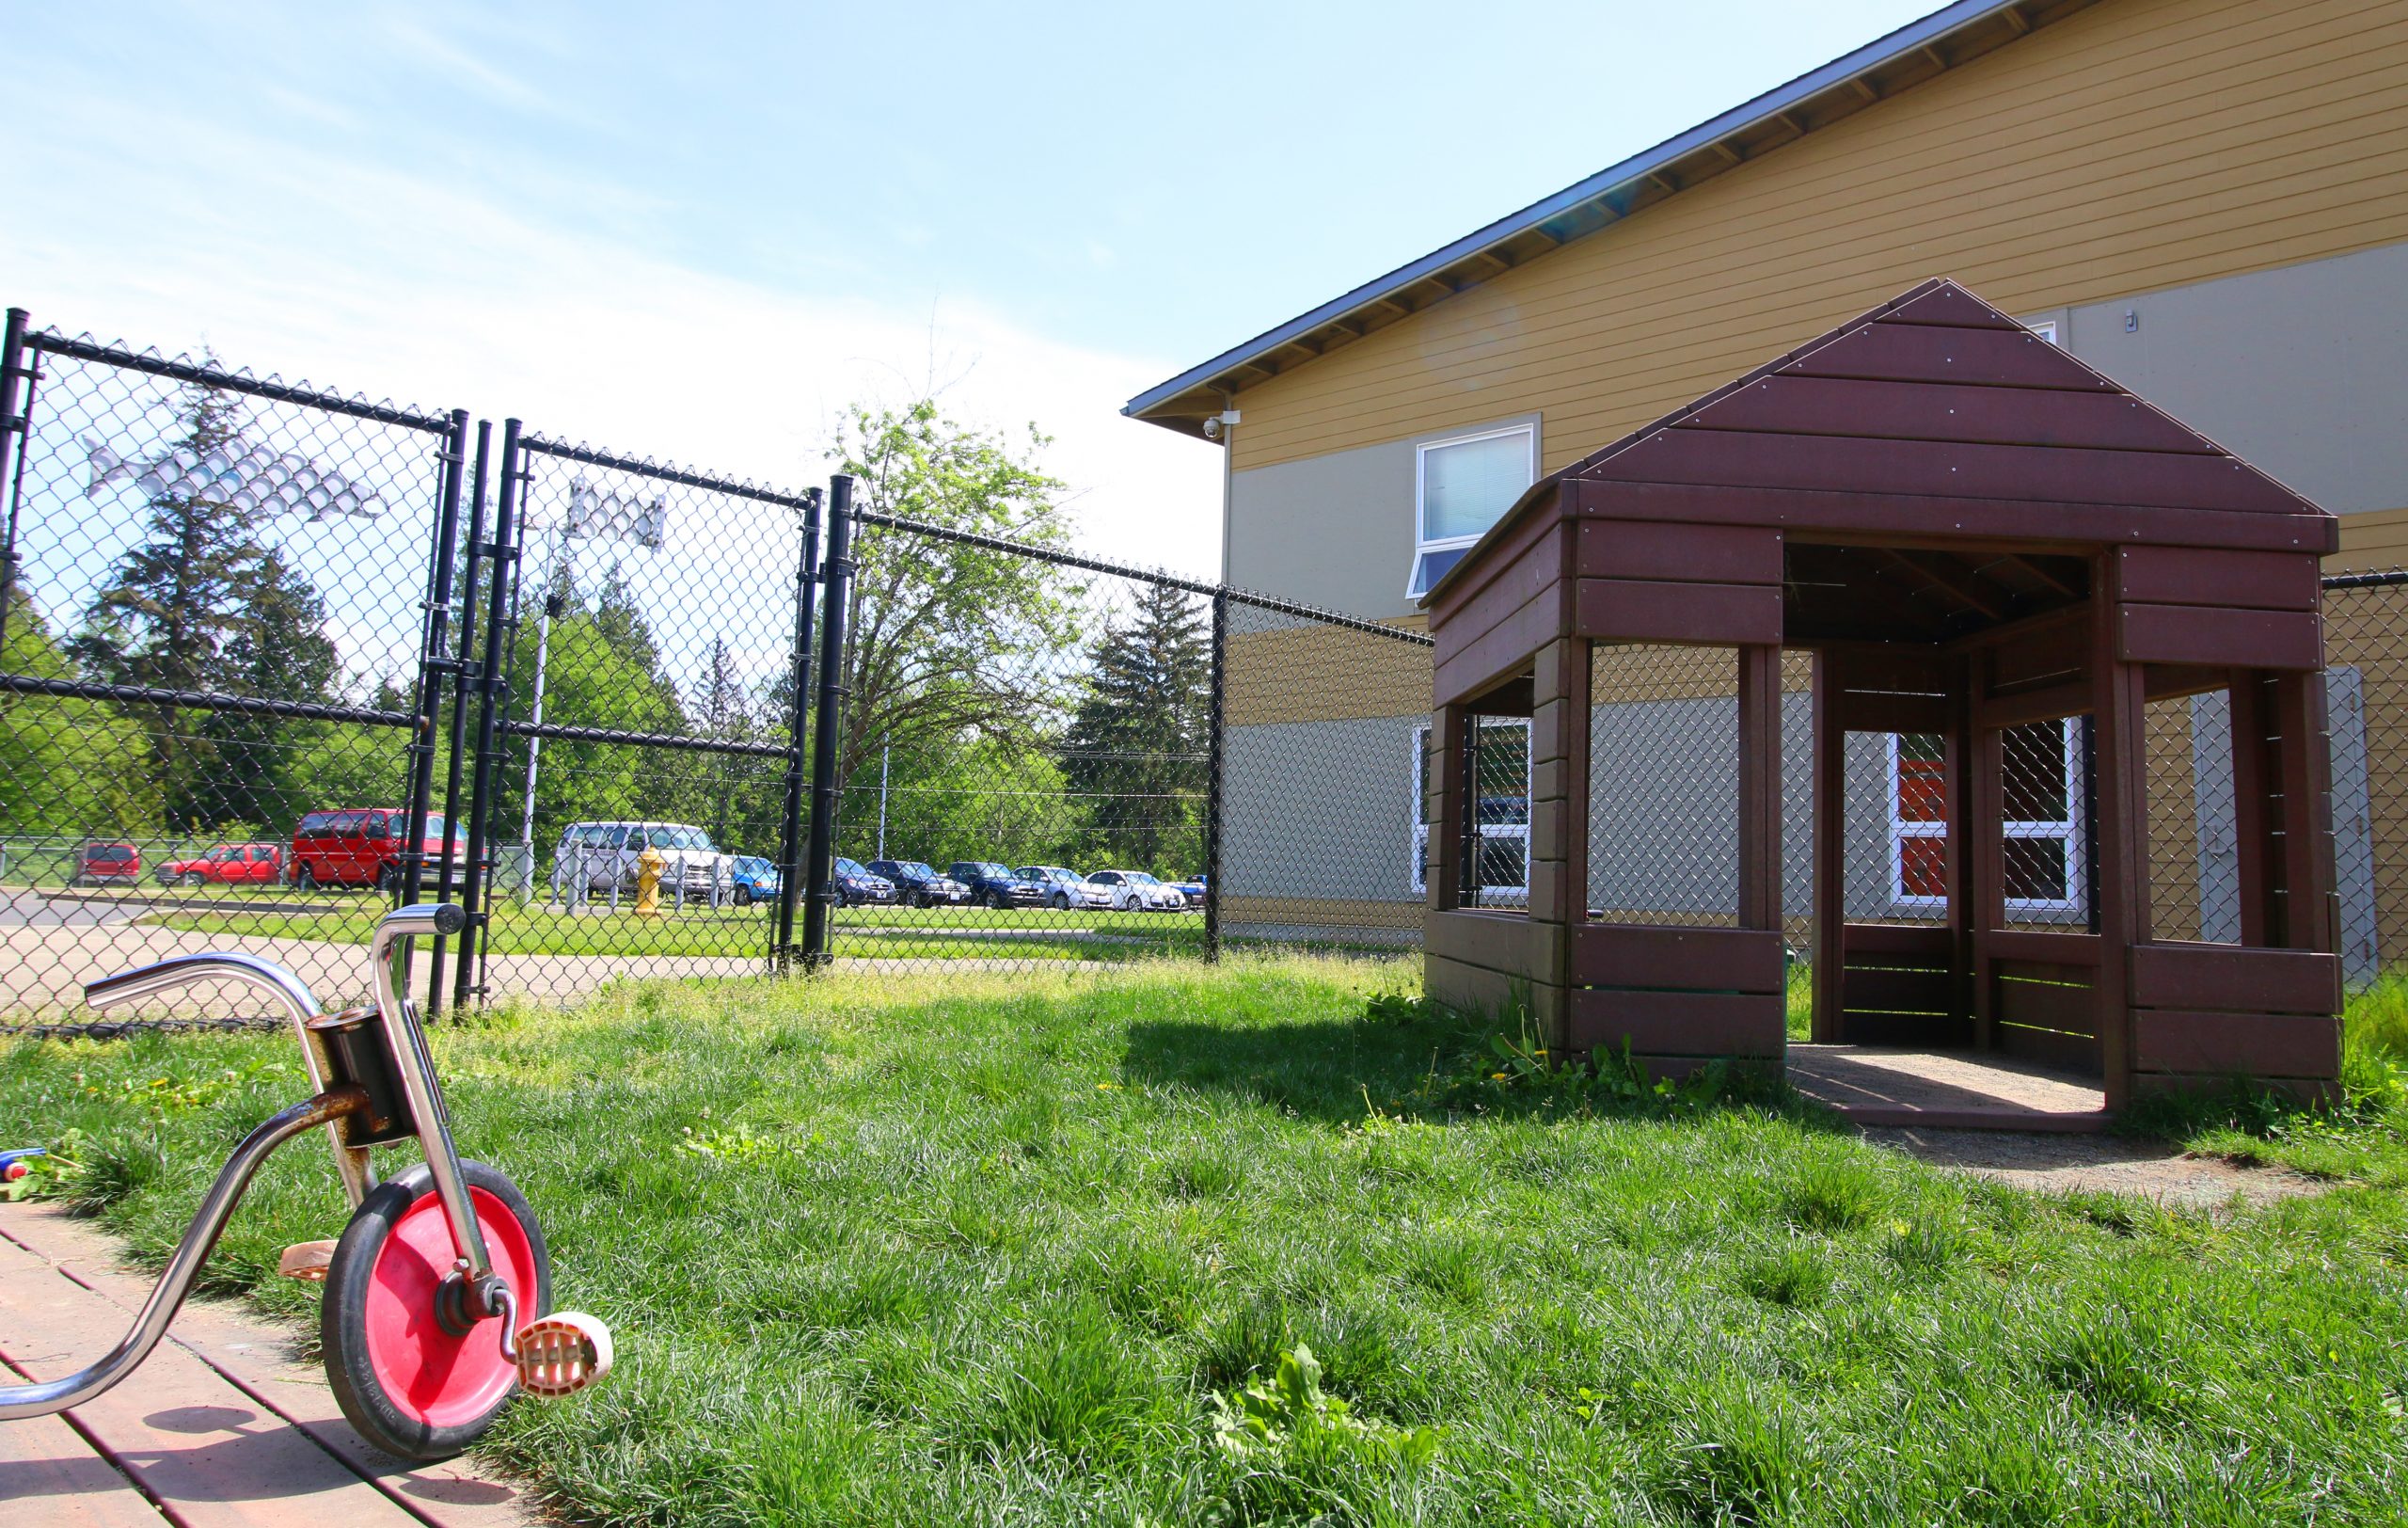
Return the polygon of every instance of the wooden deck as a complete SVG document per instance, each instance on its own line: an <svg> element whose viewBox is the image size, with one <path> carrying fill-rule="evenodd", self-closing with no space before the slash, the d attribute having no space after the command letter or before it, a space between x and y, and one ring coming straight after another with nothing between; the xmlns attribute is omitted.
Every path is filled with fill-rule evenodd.
<svg viewBox="0 0 2408 1528"><path fill-rule="evenodd" d="M139 1370L115 1390L60 1416L0 1423L0 1522L101 1528L274 1528L306 1524L315 1528L523 1528L539 1520L520 1486L464 1459L415 1468L371 1449L342 1420L319 1366L295 1360L297 1332L262 1323L227 1303L195 1300ZM0 1374L8 1382L55 1377L100 1355L124 1332L149 1289L149 1280L118 1270L116 1247L106 1236L46 1205L0 1205Z"/></svg>
<svg viewBox="0 0 2408 1528"><path fill-rule="evenodd" d="M1993 1055L1844 1045L1792 1044L1786 1053L1790 1082L1799 1092L1831 1106L1861 1125L2045 1132L2094 1132L2105 1129L2110 1122L2099 1079Z"/></svg>

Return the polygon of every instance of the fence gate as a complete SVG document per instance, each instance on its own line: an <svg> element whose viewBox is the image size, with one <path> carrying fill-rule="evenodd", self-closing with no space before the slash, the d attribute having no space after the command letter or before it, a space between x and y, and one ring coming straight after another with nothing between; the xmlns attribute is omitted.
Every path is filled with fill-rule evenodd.
<svg viewBox="0 0 2408 1528"><path fill-rule="evenodd" d="M138 962L211 947L244 947L288 963L329 1008L368 995L357 945L388 900L417 895L427 876L421 847L449 834L428 812L438 676L452 635L452 563L467 423L466 412L426 413L42 330L12 310L0 362L0 922L8 928L8 960L0 963L0 1013L39 1018L78 1006L83 982ZM156 1000L143 1019L226 1014L207 992Z"/></svg>
<svg viewBox="0 0 2408 1528"><path fill-rule="evenodd" d="M462 1004L484 995L575 996L616 977L756 975L782 965L793 937L804 716L798 703L808 662L820 495L782 493L534 436L512 420L491 454L493 492L474 501L468 584L483 586L473 651L457 676L462 694L442 796L467 803L460 894L475 915L450 959L449 999Z"/></svg>

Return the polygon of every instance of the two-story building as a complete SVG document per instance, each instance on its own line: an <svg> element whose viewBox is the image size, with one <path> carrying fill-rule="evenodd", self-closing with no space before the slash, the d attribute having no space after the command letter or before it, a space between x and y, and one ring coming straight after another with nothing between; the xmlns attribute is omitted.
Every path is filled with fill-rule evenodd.
<svg viewBox="0 0 2408 1528"><path fill-rule="evenodd" d="M1379 620L1418 624L1418 599L1532 482L1930 276L1948 276L2342 518L2336 570L2396 566L2408 552L2408 0L1963 0L1217 355L1129 402L1129 416L1212 441L1227 454L1224 573L1227 581ZM1227 779L1236 822L1224 871L1229 916L1242 924L1248 898L1326 899L1333 924L1370 920L1360 903L1420 899L1426 660L1399 644L1394 682L1281 687L1276 714L1232 711ZM2407 944L2408 862L2408 597L2383 590L2380 606L2333 613L2327 635L2346 954L2358 971ZM1695 788L1675 751L1648 745L1685 724L1711 729L1730 703L1683 681L1599 665L1597 706L1625 708L1623 749L1600 748L1598 797L1623 815L1676 814ZM1861 740L1847 787L1870 827L1851 853L1852 915L1909 915L1927 896L1915 739ZM1275 821L1294 761L1336 749L1359 761L1347 832L1374 864L1347 877L1286 861ZM2036 767L2065 772L2034 790L2032 916L2081 918L2079 740L2026 739ZM2203 811L2155 867L2188 891L2198 933L2214 938L2229 850ZM1309 630L1233 633L1230 686L1244 692L1249 664L1302 673ZM1610 857L1592 859L1592 903L1644 912L1644 899L1717 895L1614 876ZM1499 883L1515 874L1511 784L1481 820ZM2204 724L2166 751L2200 778L2222 768Z"/></svg>

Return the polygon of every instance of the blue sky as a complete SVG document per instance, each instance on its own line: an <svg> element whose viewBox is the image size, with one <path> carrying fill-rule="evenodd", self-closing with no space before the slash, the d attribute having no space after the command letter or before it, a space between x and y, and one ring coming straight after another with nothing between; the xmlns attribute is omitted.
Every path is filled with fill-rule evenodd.
<svg viewBox="0 0 2408 1528"><path fill-rule="evenodd" d="M230 360L424 405L520 414L550 433L789 484L817 480L831 416L851 397L898 398L935 382L957 413L987 424L1036 422L1058 439L1049 462L1076 490L1085 541L1103 553L1204 573L1217 567L1217 451L1117 417L1125 397L1258 331L1914 18L1937 0L1732 0L1687 5L915 7L250 4L12 6L9 151L0 156L0 296L46 323L176 350L209 342Z"/></svg>

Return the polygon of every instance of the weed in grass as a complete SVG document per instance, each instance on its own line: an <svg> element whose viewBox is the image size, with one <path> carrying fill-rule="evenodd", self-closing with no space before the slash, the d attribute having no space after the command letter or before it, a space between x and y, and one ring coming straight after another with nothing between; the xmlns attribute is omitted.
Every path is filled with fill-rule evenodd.
<svg viewBox="0 0 2408 1528"><path fill-rule="evenodd" d="M58 1196L72 1214L95 1216L120 1202L136 1198L162 1184L167 1176L167 1164L159 1145L148 1137L115 1135L87 1143L72 1170L63 1176Z"/></svg>
<svg viewBox="0 0 2408 1528"><path fill-rule="evenodd" d="M1905 1276L1925 1281L1944 1278L1953 1265L1968 1254L1969 1238L1957 1228L1934 1218L1922 1218L1912 1221L1894 1221L1882 1247L1883 1255Z"/></svg>
<svg viewBox="0 0 2408 1528"><path fill-rule="evenodd" d="M1044 1312L1030 1321L990 1376L971 1415L958 1419L967 1435L983 1439L1006 1456L1048 1448L1084 1463L1134 1445L1145 1421L1164 1406L1163 1390L1153 1370L1126 1344L1117 1324L1093 1300L1079 1300Z"/></svg>
<svg viewBox="0 0 2408 1528"><path fill-rule="evenodd" d="M1819 1249L1802 1240L1794 1240L1752 1261L1742 1273L1741 1287L1759 1300L1782 1307L1804 1308L1819 1305L1830 1294L1835 1278L1830 1261Z"/></svg>
<svg viewBox="0 0 2408 1528"><path fill-rule="evenodd" d="M1673 1429L1665 1479L1655 1494L1690 1522L1756 1523L1780 1521L1800 1514L1814 1490L1817 1471L1801 1428L1785 1409L1766 1396L1734 1386L1704 1386Z"/></svg>
<svg viewBox="0 0 2408 1528"><path fill-rule="evenodd" d="M1801 1229L1830 1234L1856 1230L1872 1222L1882 1208L1885 1194L1874 1173L1861 1161L1834 1154L1816 1154L1798 1166L1782 1197L1787 1219Z"/></svg>
<svg viewBox="0 0 2408 1528"><path fill-rule="evenodd" d="M1405 1276L1417 1286L1458 1307L1472 1308L1485 1304L1492 1280L1484 1251L1471 1237L1443 1230L1415 1241L1407 1249L1404 1260Z"/></svg>
<svg viewBox="0 0 2408 1528"><path fill-rule="evenodd" d="M2042 1362L2041 1376L2048 1383L2083 1397L2105 1409L2140 1414L2157 1410L2171 1394L2160 1373L2167 1348L2162 1329L2122 1308L2110 1307L2076 1313Z"/></svg>
<svg viewBox="0 0 2408 1528"><path fill-rule="evenodd" d="M1198 1381L1207 1389L1225 1389L1275 1366L1279 1354L1298 1341L1293 1313L1284 1300L1268 1295L1244 1300L1213 1319L1202 1333L1196 1365Z"/></svg>

